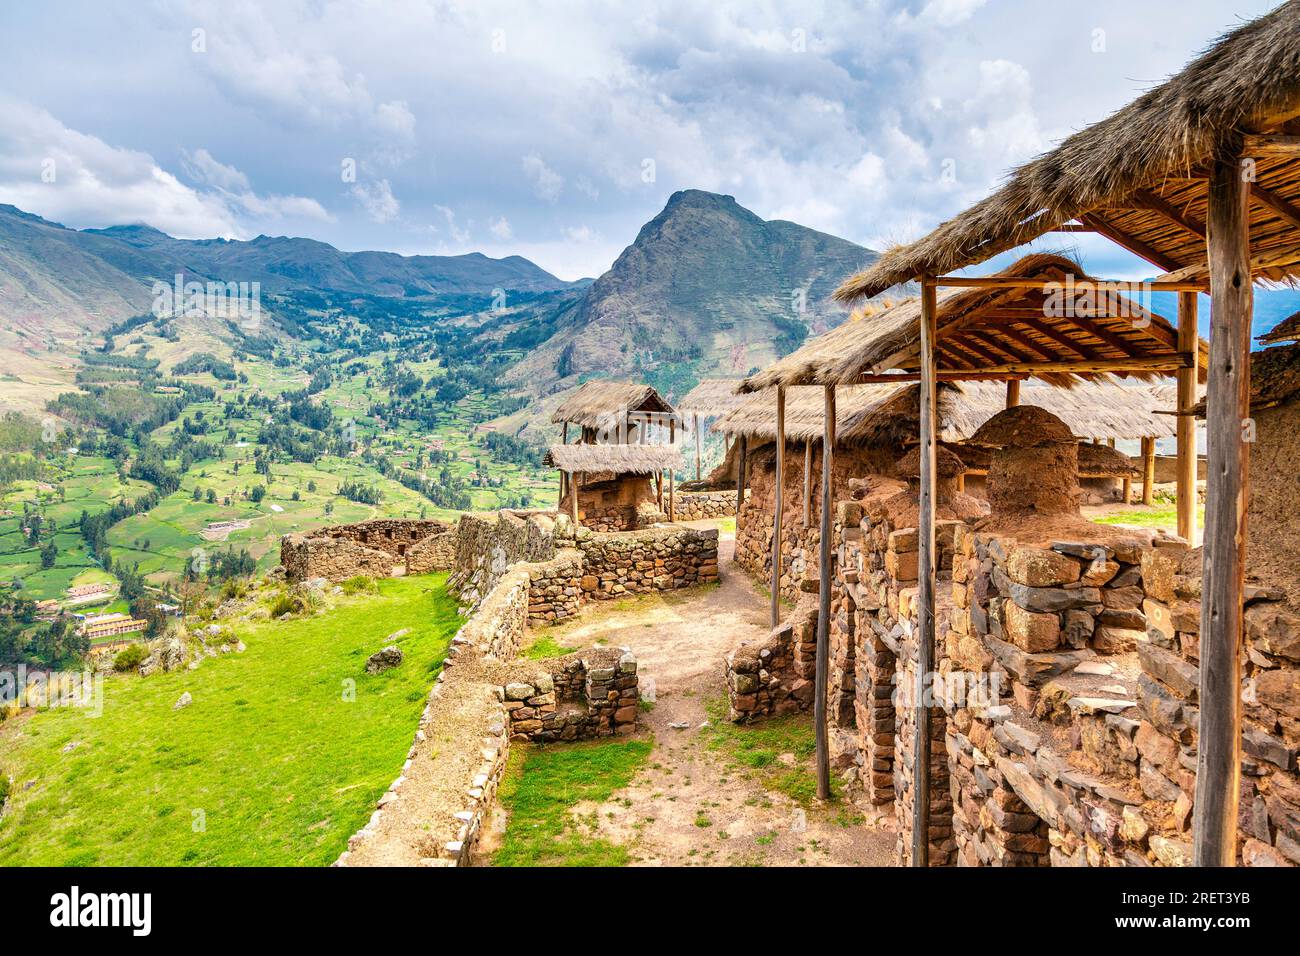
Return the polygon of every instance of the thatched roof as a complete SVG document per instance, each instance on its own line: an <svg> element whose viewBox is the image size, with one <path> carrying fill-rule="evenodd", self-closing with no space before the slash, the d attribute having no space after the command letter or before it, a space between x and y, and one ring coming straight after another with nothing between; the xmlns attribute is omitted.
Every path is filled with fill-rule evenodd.
<svg viewBox="0 0 1300 956"><path fill-rule="evenodd" d="M1078 459L1078 472L1083 477L1125 477L1132 478L1140 476L1140 472L1129 457L1117 450L1106 445L1084 443L1079 446Z"/></svg>
<svg viewBox="0 0 1300 956"><path fill-rule="evenodd" d="M736 392L740 379L703 379L677 403L678 413L685 417L697 415L702 419L717 417L729 413L745 401L744 396Z"/></svg>
<svg viewBox="0 0 1300 956"><path fill-rule="evenodd" d="M976 373L998 364L1107 362L1123 359L1177 359L1177 333L1171 323L1124 296L1094 292L1089 300L1062 295L1066 288L1093 281L1076 262L1062 255L1036 253L1025 257L998 274L1007 277L1040 278L1061 283L1061 289L949 288L937 290L936 343L938 371ZM743 381L742 388L751 391L778 385L846 385L858 382L865 373L920 369L921 299L911 298L891 307L848 321ZM1038 373L1046 380L1065 387L1082 378L1101 377L1091 372ZM1202 376L1209 346L1201 341ZM1153 373L1133 373L1136 378L1154 378Z"/></svg>
<svg viewBox="0 0 1300 956"><path fill-rule="evenodd" d="M1254 410L1266 409L1297 400L1300 396L1300 344L1278 346L1251 353L1250 388L1251 386L1250 407ZM1207 400L1203 399L1196 405L1195 414L1199 417L1205 417Z"/></svg>
<svg viewBox="0 0 1300 956"><path fill-rule="evenodd" d="M585 383L573 394L560 403L550 418L552 423L568 422L591 428L613 428L626 418L628 412L644 412L673 413L673 408L653 387L643 384L605 380L594 380Z"/></svg>
<svg viewBox="0 0 1300 956"><path fill-rule="evenodd" d="M1300 312L1296 312L1279 323L1268 332L1257 337L1257 340L1269 344L1300 341Z"/></svg>
<svg viewBox="0 0 1300 956"><path fill-rule="evenodd" d="M680 450L676 446L627 444L556 444L549 448L544 458L545 464L563 471L588 473L595 472L611 472L617 474L650 474L663 470L680 470L685 466Z"/></svg>
<svg viewBox="0 0 1300 956"><path fill-rule="evenodd" d="M886 251L872 266L846 281L835 294L842 302L875 296L896 285L924 275L949 274L1026 243L1073 220L1118 241L1168 273L1186 269L1192 278L1207 275L1205 236L1207 179L1200 174L1216 157L1237 155L1236 139L1243 133L1291 132L1284 123L1300 112L1300 0L1292 0L1225 36L1182 71L1107 118L1067 138L1059 147L1020 167L999 190L918 241ZM1254 275L1276 280L1300 273L1300 244L1292 205L1300 201L1300 170L1295 157L1264 155L1257 158L1250 216L1250 245Z"/></svg>
<svg viewBox="0 0 1300 956"><path fill-rule="evenodd" d="M1159 392L1148 387L1128 386L1112 381L1084 382L1068 390L1042 384L1026 383L1021 392L1021 404L1043 407L1064 421L1075 435L1106 440L1173 437L1177 418L1157 412L1172 405L1163 404ZM919 385L862 385L837 388L836 440L843 445L900 444L916 439L919 421ZM939 440L954 442L967 439L985 422L1005 408L1005 385L997 382L942 383L938 389L937 430ZM744 404L714 424L714 431L766 440L776 438L774 390L747 395ZM786 433L788 440L802 442L822 437L824 402L823 389L813 386L797 386L786 389Z"/></svg>
<svg viewBox="0 0 1300 956"><path fill-rule="evenodd" d="M1041 406L1023 405L1005 409L990 418L967 441L973 445L991 447L1035 447L1048 444L1070 443L1077 440L1066 423Z"/></svg>

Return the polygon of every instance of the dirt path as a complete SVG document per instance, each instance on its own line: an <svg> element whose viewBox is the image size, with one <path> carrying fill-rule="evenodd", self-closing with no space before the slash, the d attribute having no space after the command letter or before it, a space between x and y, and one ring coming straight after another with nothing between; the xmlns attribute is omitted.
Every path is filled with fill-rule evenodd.
<svg viewBox="0 0 1300 956"><path fill-rule="evenodd" d="M574 814L599 821L600 836L630 846L635 865L890 865L895 837L886 827L893 821L867 821L857 809L842 803L806 809L781 792L764 787L765 774L737 763L726 743L759 729L711 725L720 703L725 707L724 656L740 639L761 639L767 632L767 602L744 573L733 565L734 536L724 536L720 542L720 586L687 594L631 600L590 612L553 635L564 646L582 646L597 641L628 646L638 656L642 687L653 680L657 703L640 717L643 730L653 734L656 743L647 766L628 787L600 806L580 804ZM782 752L775 757L783 770L812 761Z"/></svg>

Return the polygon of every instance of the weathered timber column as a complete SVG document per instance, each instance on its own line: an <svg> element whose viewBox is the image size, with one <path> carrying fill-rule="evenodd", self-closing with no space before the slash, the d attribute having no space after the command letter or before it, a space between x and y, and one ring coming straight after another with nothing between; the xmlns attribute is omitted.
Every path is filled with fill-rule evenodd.
<svg viewBox="0 0 1300 956"><path fill-rule="evenodd" d="M934 346L936 307L936 287L925 278L921 291L920 396L919 450L920 454L920 484L918 518L918 573L915 708L913 785L912 866L928 867L930 802L931 715L927 692L933 667L935 634L934 483L936 466L935 433L936 372Z"/></svg>
<svg viewBox="0 0 1300 956"><path fill-rule="evenodd" d="M1237 161L1217 159L1209 179L1207 237L1211 292L1211 335L1207 400L1208 467L1200 635L1200 708L1197 775L1193 833L1195 866L1231 866L1235 865L1240 777L1241 701L1239 654L1242 630L1249 450L1243 431L1249 414L1249 341L1253 294L1249 261L1248 188Z"/></svg>
<svg viewBox="0 0 1300 956"><path fill-rule="evenodd" d="M668 512L670 522L676 522L675 501L675 495L674 472L670 465L667 472L668 478L668 501L669 505Z"/></svg>
<svg viewBox="0 0 1300 956"><path fill-rule="evenodd" d="M1021 381L1018 379L1008 379L1006 383L1006 399L1005 408L1018 407L1021 403Z"/></svg>
<svg viewBox="0 0 1300 956"><path fill-rule="evenodd" d="M776 386L776 457L774 522L771 555L771 578L770 624L774 629L779 622L779 612L784 481L785 435L785 386Z"/></svg>
<svg viewBox="0 0 1300 956"><path fill-rule="evenodd" d="M566 492L566 479L567 473L562 470L559 473L560 478L559 485L559 492L557 504L557 510L562 508L564 499Z"/></svg>
<svg viewBox="0 0 1300 956"><path fill-rule="evenodd" d="M1195 362L1190 368L1177 369L1176 483L1177 534L1195 546L1197 490L1197 467L1196 424L1191 411L1196 404L1197 367ZM1198 300L1195 292L1178 293L1178 351L1184 356L1190 355L1199 360L1198 326Z"/></svg>
<svg viewBox="0 0 1300 956"><path fill-rule="evenodd" d="M744 498L746 475L746 462L747 440L743 434L738 437L738 466L736 511L737 523L737 531L739 531L739 521Z"/></svg>
<svg viewBox="0 0 1300 956"><path fill-rule="evenodd" d="M575 533L579 523L578 496L579 485L576 479L576 472L570 472L568 484L571 498L571 515L575 528Z"/></svg>
<svg viewBox="0 0 1300 956"><path fill-rule="evenodd" d="M836 407L835 385L826 385L824 389L824 422L819 557L819 610L817 626L815 669L815 702L814 709L816 752L817 798L825 800L830 799L830 789L826 699L829 663L829 623L831 599L831 517L833 494L833 450L835 441Z"/></svg>
<svg viewBox="0 0 1300 956"><path fill-rule="evenodd" d="M701 439L699 429L699 417L696 413L693 417L693 426L695 442L695 470L697 482L701 480Z"/></svg>
<svg viewBox="0 0 1300 956"><path fill-rule="evenodd" d="M812 493L811 489L812 471L812 439L805 441L804 448L803 503L803 526L805 530L811 526L811 511Z"/></svg>
<svg viewBox="0 0 1300 956"><path fill-rule="evenodd" d="M1156 441L1154 437L1144 437L1142 441L1143 483L1142 504L1150 507L1153 503L1153 495L1155 479L1155 449Z"/></svg>

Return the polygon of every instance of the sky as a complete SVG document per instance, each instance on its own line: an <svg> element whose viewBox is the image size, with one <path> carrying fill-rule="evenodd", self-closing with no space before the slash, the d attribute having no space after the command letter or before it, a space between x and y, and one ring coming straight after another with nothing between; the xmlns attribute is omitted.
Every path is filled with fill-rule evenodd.
<svg viewBox="0 0 1300 956"><path fill-rule="evenodd" d="M82 2L0 4L0 201L76 228L142 222L182 238L306 235L348 250L379 249L409 254L523 255L565 280L601 274L678 188L724 192L765 219L787 219L878 249L916 238L996 188L1008 171L1162 81L1223 33L1275 6L1268 0L905 0L717 2L710 0L539 0L532 2L405 0L97 0ZM1123 278L1149 276L1152 268L1097 237L1069 237L1092 273Z"/></svg>

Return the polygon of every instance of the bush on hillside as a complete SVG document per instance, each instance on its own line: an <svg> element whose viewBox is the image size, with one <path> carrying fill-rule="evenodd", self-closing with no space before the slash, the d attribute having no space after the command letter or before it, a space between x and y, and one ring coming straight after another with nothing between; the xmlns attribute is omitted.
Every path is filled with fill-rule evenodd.
<svg viewBox="0 0 1300 956"><path fill-rule="evenodd" d="M138 669L146 656L146 651L144 645L136 643L130 645L115 655L113 662L113 667L115 671L122 673Z"/></svg>

